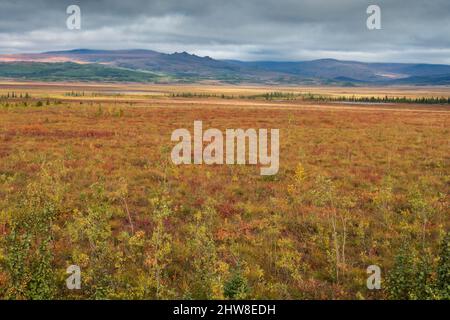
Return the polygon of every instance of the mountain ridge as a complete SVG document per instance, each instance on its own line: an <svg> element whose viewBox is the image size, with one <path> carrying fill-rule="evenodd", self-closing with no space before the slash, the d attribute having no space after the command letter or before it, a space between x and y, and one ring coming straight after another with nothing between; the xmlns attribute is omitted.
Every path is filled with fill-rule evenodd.
<svg viewBox="0 0 450 320"><path fill-rule="evenodd" d="M118 75L113 80L121 81L122 74L112 69L126 70L136 73L131 77L146 79L137 73L152 73L152 77L147 81L154 81L159 77L172 81L196 82L203 80L213 80L230 83L254 82L259 83L351 85L392 84L407 84L446 85L450 84L450 65L441 64L364 62L329 58L305 61L258 61L218 60L207 56L203 57L185 52L163 53L152 50L142 49L108 50L101 50L80 48L66 51L50 51L41 53L0 55L0 64L16 63L17 67L25 67L24 62L43 63L39 67L46 70L51 78L50 70L53 66L44 64L72 62L70 63L102 65L108 68L107 73ZM4 65L0 70L0 77L9 77L1 70L8 69ZM91 68L91 73L95 69L105 71L97 66ZM74 65L66 65L70 69L74 69ZM64 73L59 74L64 78ZM99 78L92 74L93 78Z"/></svg>

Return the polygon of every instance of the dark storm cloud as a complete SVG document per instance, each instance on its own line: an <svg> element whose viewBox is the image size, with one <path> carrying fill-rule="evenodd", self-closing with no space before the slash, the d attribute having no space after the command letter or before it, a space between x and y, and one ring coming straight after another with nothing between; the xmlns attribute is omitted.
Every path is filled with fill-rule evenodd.
<svg viewBox="0 0 450 320"><path fill-rule="evenodd" d="M253 60L273 59L278 60L299 60L329 57L333 58L372 61L409 61L450 63L450 0L380 0L376 1L364 0L227 0L194 0L90 1L42 0L28 1L0 0L0 52L34 52L78 48L116 49L133 48L147 48L166 52L186 51L218 58ZM82 12L82 29L78 31L67 30L65 23L67 17L65 10L70 3L80 5ZM370 3L380 5L382 12L382 30L369 31L366 27L366 9Z"/></svg>

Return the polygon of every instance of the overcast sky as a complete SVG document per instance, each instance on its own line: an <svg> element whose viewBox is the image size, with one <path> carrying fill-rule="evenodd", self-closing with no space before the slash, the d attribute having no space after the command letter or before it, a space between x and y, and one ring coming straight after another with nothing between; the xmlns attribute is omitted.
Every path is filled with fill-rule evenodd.
<svg viewBox="0 0 450 320"><path fill-rule="evenodd" d="M80 48L103 49L128 49L141 48L170 53L184 51L203 56L207 55L219 59L266 60L307 60L325 58L371 61L450 63L450 0L240 0L99 0L95 1L37 0L0 0L0 53L35 52ZM82 30L68 30L66 26L66 7L75 3L81 7ZM367 15L366 10L371 3L381 6L382 29L370 31L366 26Z"/></svg>

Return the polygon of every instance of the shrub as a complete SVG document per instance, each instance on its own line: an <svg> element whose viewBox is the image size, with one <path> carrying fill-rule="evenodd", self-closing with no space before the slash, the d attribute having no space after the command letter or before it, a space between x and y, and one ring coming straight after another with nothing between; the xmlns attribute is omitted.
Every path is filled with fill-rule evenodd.
<svg viewBox="0 0 450 320"><path fill-rule="evenodd" d="M224 285L224 294L226 298L233 299L245 299L247 295L249 290L246 278L242 274L242 272L238 266L232 273L231 277Z"/></svg>

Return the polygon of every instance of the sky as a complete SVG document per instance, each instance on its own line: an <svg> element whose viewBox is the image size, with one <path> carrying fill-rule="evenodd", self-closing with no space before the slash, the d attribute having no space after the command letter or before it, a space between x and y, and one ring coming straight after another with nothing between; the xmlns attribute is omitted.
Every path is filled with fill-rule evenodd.
<svg viewBox="0 0 450 320"><path fill-rule="evenodd" d="M328 58L374 62L413 62L450 64L450 0L242 0L98 0L94 1L56 0L0 0L0 54L40 52L81 48L98 49L149 49L167 53L187 51L194 54L221 59L294 61ZM381 30L369 30L366 25L367 7L376 3L381 9ZM81 30L69 30L66 25L68 5L78 5L81 10Z"/></svg>

